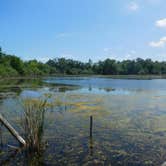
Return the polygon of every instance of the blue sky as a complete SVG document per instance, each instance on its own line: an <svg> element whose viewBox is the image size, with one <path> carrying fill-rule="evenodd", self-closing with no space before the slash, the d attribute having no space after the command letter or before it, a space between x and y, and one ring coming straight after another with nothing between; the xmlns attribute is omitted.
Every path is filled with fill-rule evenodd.
<svg viewBox="0 0 166 166"><path fill-rule="evenodd" d="M0 0L0 45L6 53L14 54L26 60L33 59L35 58L42 61L46 61L50 58L63 57L86 61L90 58L94 61L110 58L119 60L126 59L134 59L137 57L146 58L150 58L154 60L166 60L166 0Z"/></svg>

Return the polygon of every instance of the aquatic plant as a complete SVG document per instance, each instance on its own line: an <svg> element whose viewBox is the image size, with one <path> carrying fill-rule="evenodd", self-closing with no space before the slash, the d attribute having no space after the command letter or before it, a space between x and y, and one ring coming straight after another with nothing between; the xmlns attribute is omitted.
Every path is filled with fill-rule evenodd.
<svg viewBox="0 0 166 166"><path fill-rule="evenodd" d="M44 122L45 112L47 108L47 100L32 99L28 98L23 100L23 112L22 125L24 130L24 134L26 142L28 149L35 151L39 151L40 149L41 142L43 133Z"/></svg>

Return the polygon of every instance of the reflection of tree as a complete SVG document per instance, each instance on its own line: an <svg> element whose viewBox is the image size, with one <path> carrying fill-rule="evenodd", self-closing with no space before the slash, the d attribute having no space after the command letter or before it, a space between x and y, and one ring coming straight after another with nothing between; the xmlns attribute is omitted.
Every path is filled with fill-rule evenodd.
<svg viewBox="0 0 166 166"><path fill-rule="evenodd" d="M71 85L57 84L51 84L47 85L51 88L49 88L50 92L61 92L72 91L76 90L80 88L79 86Z"/></svg>
<svg viewBox="0 0 166 166"><path fill-rule="evenodd" d="M93 86L89 85L88 90L91 91L92 91L92 87Z"/></svg>
<svg viewBox="0 0 166 166"><path fill-rule="evenodd" d="M0 80L0 98L7 98L13 96L19 96L21 93L23 89L28 88L38 88L46 84L44 83L43 83L41 79L6 79L4 80Z"/></svg>

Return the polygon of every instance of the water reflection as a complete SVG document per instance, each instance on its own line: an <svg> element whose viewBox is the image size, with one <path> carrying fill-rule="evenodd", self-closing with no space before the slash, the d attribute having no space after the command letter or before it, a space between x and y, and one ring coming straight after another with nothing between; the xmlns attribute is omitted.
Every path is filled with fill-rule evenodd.
<svg viewBox="0 0 166 166"><path fill-rule="evenodd" d="M67 85L74 85L88 88L89 86L93 86L93 88L110 88L110 87L114 89L122 89L139 90L137 89L146 90L166 90L166 79L143 79L145 80L141 79L139 80L134 78L129 80L130 79L114 79L106 77L50 77L44 80L44 82L45 82L53 84L52 83Z"/></svg>
<svg viewBox="0 0 166 166"><path fill-rule="evenodd" d="M15 163L19 163L54 165L103 165L153 165L151 166L161 165L166 159L166 153L165 149L166 141L165 137L166 135L166 110L165 112L166 104L166 94L164 90L146 89L146 84L144 88L134 90L121 88L117 87L124 83L124 81L118 84L116 88L112 88L112 84L107 82L107 86L94 86L93 83L86 83L87 79L84 79L84 83L88 85L87 87L83 86L76 86L62 85L54 83L42 83L30 86L22 89L22 91L18 96L25 97L38 97L46 93L53 95L50 101L56 104L46 113L45 130L43 140L48 142L47 148L40 152L42 154L36 154L24 152L18 154L7 163L11 164L14 159ZM7 98L0 103L1 110L5 110L5 115L9 115L10 121L13 125L18 124L19 110L19 104L16 100L16 98ZM89 137L89 118L92 114L95 117L93 133L93 137ZM8 137L8 135L5 131L3 134L3 140L6 140L13 145L15 145L14 141ZM7 158L8 155L6 147L2 147L2 151ZM27 81L18 83L23 85L25 85ZM3 157L0 157L0 161L3 161ZM153 88L152 81L150 84ZM101 83L100 79L100 85L106 83Z"/></svg>
<svg viewBox="0 0 166 166"><path fill-rule="evenodd" d="M14 164L13 160L15 160L15 158L19 152L18 150L12 150L14 151L10 152L4 157L2 158L1 156L2 159L0 161L0 165L8 165L12 163L13 163L14 166Z"/></svg>
<svg viewBox="0 0 166 166"><path fill-rule="evenodd" d="M34 166L39 166L44 165L44 152L40 151L40 153L36 153L35 151L35 153L27 151L24 149L12 149L12 147L5 156L1 156L0 165L9 165L13 166L17 165Z"/></svg>
<svg viewBox="0 0 166 166"><path fill-rule="evenodd" d="M93 156L93 148L94 144L93 141L93 137L90 137L89 140L89 150L90 156Z"/></svg>
<svg viewBox="0 0 166 166"><path fill-rule="evenodd" d="M38 166L45 165L44 162L44 152L40 151L40 153L32 153L31 151L31 153L27 151L25 151L24 154L25 161L24 164L28 166Z"/></svg>
<svg viewBox="0 0 166 166"><path fill-rule="evenodd" d="M2 123L0 121L0 149L3 148L3 134L2 127Z"/></svg>

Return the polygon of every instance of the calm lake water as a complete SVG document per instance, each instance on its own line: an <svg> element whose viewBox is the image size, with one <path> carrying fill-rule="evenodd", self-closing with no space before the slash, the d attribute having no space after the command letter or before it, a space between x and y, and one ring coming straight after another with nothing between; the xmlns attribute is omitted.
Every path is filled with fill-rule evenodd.
<svg viewBox="0 0 166 166"><path fill-rule="evenodd" d="M126 165L141 166L155 166L162 165L166 160L166 79L139 80L125 79L117 79L94 77L49 77L47 78L31 80L27 79L0 80L0 111L21 134L23 133L20 122L21 118L22 105L21 100L25 98L41 98L45 94L51 94L54 101L59 103L59 105L47 111L45 119L45 124L43 142L45 142L45 147L39 156L31 155L23 152L15 153L15 150L7 145L18 146L17 142L2 125L0 129L0 165L55 165L59 166L64 165L71 165L75 166L80 165L99 165L122 166ZM93 137L89 138L89 117L93 115Z"/></svg>

